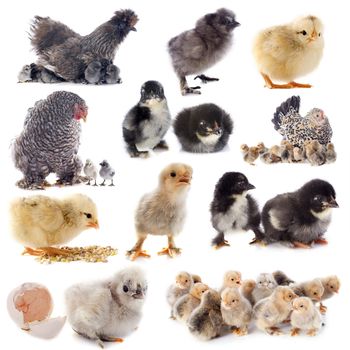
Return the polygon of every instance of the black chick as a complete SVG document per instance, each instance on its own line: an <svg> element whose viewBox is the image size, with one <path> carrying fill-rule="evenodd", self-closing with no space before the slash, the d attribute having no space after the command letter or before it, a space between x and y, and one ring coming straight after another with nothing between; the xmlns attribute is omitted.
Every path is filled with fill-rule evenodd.
<svg viewBox="0 0 350 350"><path fill-rule="evenodd" d="M253 230L257 237L261 237L262 234L259 227L261 218L258 205L254 198L246 192L255 188L248 180L244 174L237 172L227 172L221 177L216 185L214 193L214 198L210 207L212 225L218 232L217 236L212 241L212 245L216 248L229 245L225 238L225 233L231 230Z"/></svg>
<svg viewBox="0 0 350 350"><path fill-rule="evenodd" d="M183 149L188 152L199 153L208 153L220 151L225 147L232 132L233 128L233 122L229 114L215 104L209 103L185 109L178 114L174 122L174 131Z"/></svg>
<svg viewBox="0 0 350 350"><path fill-rule="evenodd" d="M168 44L168 48L174 69L180 80L181 93L184 95L191 93L200 94L199 87L189 87L186 80L186 75L197 74L213 65L221 59L232 44L232 33L235 28L240 25L235 19L235 15L232 11L222 8L213 13L206 14L196 22L195 28L183 32L170 40ZM196 77L200 79L205 82L219 79L209 78L202 74Z"/></svg>
<svg viewBox="0 0 350 350"><path fill-rule="evenodd" d="M318 179L314 179L305 184L298 191L278 195L267 202L264 207L262 213L262 221L264 229L264 237L263 242L268 243L282 241L290 243L295 247L309 248L312 243L326 244L328 242L322 237L327 230L331 220L331 208L338 208L335 191L331 184L325 181ZM256 240L261 240L257 236Z"/></svg>
<svg viewBox="0 0 350 350"><path fill-rule="evenodd" d="M123 138L126 143L128 151L131 157L147 157L149 154L148 150L157 149L169 149L166 143L163 139L171 124L171 119L163 87L158 81L148 81L142 85L141 92L141 97L139 103L128 112L123 122Z"/></svg>

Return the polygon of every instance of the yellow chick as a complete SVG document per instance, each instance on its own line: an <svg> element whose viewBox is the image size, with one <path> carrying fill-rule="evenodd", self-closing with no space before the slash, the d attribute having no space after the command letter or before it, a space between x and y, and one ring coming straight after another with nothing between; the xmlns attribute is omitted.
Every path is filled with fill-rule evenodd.
<svg viewBox="0 0 350 350"><path fill-rule="evenodd" d="M324 293L322 294L321 301L328 299L339 292L340 286L340 281L338 277L334 275L333 276L329 276L324 278L320 278L320 280L324 288ZM326 313L327 309L327 307L320 302L320 311L322 314Z"/></svg>
<svg viewBox="0 0 350 350"><path fill-rule="evenodd" d="M244 297L241 294L237 288L226 288L221 294L221 312L224 322L229 325L235 327L233 332L239 336L248 335L248 327L251 320L252 314L252 307L249 301Z"/></svg>
<svg viewBox="0 0 350 350"><path fill-rule="evenodd" d="M157 235L166 235L168 239L168 247L159 252L158 255L169 255L169 257L174 257L180 254L181 250L175 246L174 236L180 233L184 224L186 213L185 203L192 177L192 168L185 164L175 163L167 166L160 174L158 188L142 197L140 201L136 212L135 221L137 241L133 248L126 253L132 261L139 257L151 257L141 248L148 234Z"/></svg>
<svg viewBox="0 0 350 350"><path fill-rule="evenodd" d="M264 79L266 86L271 89L278 88L311 88L310 84L300 84L293 81L298 77L306 75L315 69L319 64L322 58L324 45L323 34L323 27L321 21L316 17L311 15L306 17L300 18L288 24L271 27L261 31L257 36L254 44L253 51L259 70ZM276 84L271 80L277 80L285 82L285 84Z"/></svg>
<svg viewBox="0 0 350 350"><path fill-rule="evenodd" d="M253 310L254 316L256 320L256 325L259 329L264 331L271 335L278 335L283 333L278 327L278 325L287 320L292 310L292 302L297 296L290 287L282 286L278 286L271 295L270 297L261 300L254 306Z"/></svg>
<svg viewBox="0 0 350 350"><path fill-rule="evenodd" d="M227 271L224 275L223 282L223 284L220 290L220 294L225 288L238 288L241 286L242 282L241 277L242 279L241 273L237 271L235 271L229 270L231 271Z"/></svg>
<svg viewBox="0 0 350 350"><path fill-rule="evenodd" d="M291 314L291 324L292 328L291 331L291 335L294 336L299 335L300 331L306 331L308 336L314 336L322 326L322 320L321 315L317 308L314 304L310 298L304 297L299 297L294 300L292 304L293 310Z"/></svg>
<svg viewBox="0 0 350 350"><path fill-rule="evenodd" d="M38 256L46 254L50 255L65 254L65 250L53 247L69 242L83 231L89 228L99 228L98 224L97 209L95 204L88 196L81 194L75 194L62 199L53 198L46 196L38 195L27 197L17 198L11 203L10 212L13 237L27 248L24 253Z"/></svg>

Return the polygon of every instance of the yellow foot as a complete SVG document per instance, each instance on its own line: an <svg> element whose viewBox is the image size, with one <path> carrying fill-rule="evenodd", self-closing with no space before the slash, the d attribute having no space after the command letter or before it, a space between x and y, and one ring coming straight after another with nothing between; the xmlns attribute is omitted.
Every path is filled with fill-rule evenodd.
<svg viewBox="0 0 350 350"><path fill-rule="evenodd" d="M158 251L158 255L167 255L172 258L173 258L181 254L181 249L176 247L166 247L168 248L163 248L159 253Z"/></svg>
<svg viewBox="0 0 350 350"><path fill-rule="evenodd" d="M277 327L271 327L267 329L268 334L273 335L278 335L276 336L283 334L283 332Z"/></svg>
<svg viewBox="0 0 350 350"><path fill-rule="evenodd" d="M248 329L246 328L237 328L233 330L233 333L238 336L244 336L248 334Z"/></svg>
<svg viewBox="0 0 350 350"><path fill-rule="evenodd" d="M60 255L67 256L73 253L72 252L70 249L70 251L63 249L51 247L44 247L36 249L33 249L29 247L25 247L25 249L22 253L22 255L28 254L29 255L38 256L42 256L46 255L51 256L56 256Z"/></svg>
<svg viewBox="0 0 350 350"><path fill-rule="evenodd" d="M316 244L327 245L328 243L329 242L325 239L321 238L317 239L313 242Z"/></svg>
<svg viewBox="0 0 350 350"><path fill-rule="evenodd" d="M300 332L300 329L298 328L292 328L290 334L292 336L298 336Z"/></svg>
<svg viewBox="0 0 350 350"><path fill-rule="evenodd" d="M295 248L297 248L310 249L311 247L310 245L302 243L302 242L295 241L293 242L292 243Z"/></svg>
<svg viewBox="0 0 350 350"><path fill-rule="evenodd" d="M256 244L261 245L259 246L266 247L267 245L267 243L265 241L255 238L249 243L251 245Z"/></svg>
<svg viewBox="0 0 350 350"><path fill-rule="evenodd" d="M297 83L293 81L288 84L293 88L311 88L312 86L313 85L307 84L303 84Z"/></svg>
<svg viewBox="0 0 350 350"><path fill-rule="evenodd" d="M126 256L127 256L133 261L140 257L149 258L150 258L150 256L146 251L139 249L133 249L126 252Z"/></svg>
<svg viewBox="0 0 350 350"><path fill-rule="evenodd" d="M221 248L226 246L230 246L230 245L227 240L225 240L213 246L213 248L217 250Z"/></svg>
<svg viewBox="0 0 350 350"><path fill-rule="evenodd" d="M327 307L321 303L319 307L319 309L322 314L326 314L327 310Z"/></svg>
<svg viewBox="0 0 350 350"><path fill-rule="evenodd" d="M315 329L312 329L308 331L307 334L309 336L315 336L317 332L316 331Z"/></svg>

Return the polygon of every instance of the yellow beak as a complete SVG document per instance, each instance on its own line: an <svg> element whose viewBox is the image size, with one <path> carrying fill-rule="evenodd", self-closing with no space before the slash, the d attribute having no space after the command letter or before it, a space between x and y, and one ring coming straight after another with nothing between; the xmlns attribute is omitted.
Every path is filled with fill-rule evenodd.
<svg viewBox="0 0 350 350"><path fill-rule="evenodd" d="M99 224L97 220L94 222L90 222L86 225L88 228L92 228L99 229Z"/></svg>

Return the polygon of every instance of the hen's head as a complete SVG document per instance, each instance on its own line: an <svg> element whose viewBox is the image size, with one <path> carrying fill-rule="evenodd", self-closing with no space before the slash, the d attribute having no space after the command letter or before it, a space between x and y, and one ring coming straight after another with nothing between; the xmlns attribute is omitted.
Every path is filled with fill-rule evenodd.
<svg viewBox="0 0 350 350"><path fill-rule="evenodd" d="M317 126L321 126L327 123L328 121L328 119L323 110L322 110L318 108L314 108L308 112L306 116L311 122L312 123L317 127Z"/></svg>
<svg viewBox="0 0 350 350"><path fill-rule="evenodd" d="M47 97L46 102L49 108L55 113L61 117L59 118L66 118L70 120L73 119L77 121L84 120L85 122L88 112L88 108L84 100L76 94L71 92L63 91L56 91Z"/></svg>
<svg viewBox="0 0 350 350"><path fill-rule="evenodd" d="M240 23L235 20L235 14L230 10L224 8L220 8L214 13L207 14L204 18L205 18L206 25L207 24L213 27L219 32L223 34L227 34L231 33L234 29L240 25Z"/></svg>
<svg viewBox="0 0 350 350"><path fill-rule="evenodd" d="M111 18L109 22L116 27L117 31L123 36L128 34L131 31L136 31L136 30L135 26L138 21L138 17L137 16L132 10L128 9L124 10L122 10L116 11L114 16Z"/></svg>

